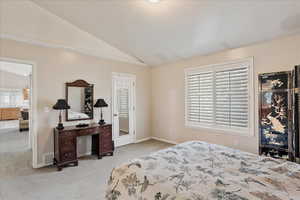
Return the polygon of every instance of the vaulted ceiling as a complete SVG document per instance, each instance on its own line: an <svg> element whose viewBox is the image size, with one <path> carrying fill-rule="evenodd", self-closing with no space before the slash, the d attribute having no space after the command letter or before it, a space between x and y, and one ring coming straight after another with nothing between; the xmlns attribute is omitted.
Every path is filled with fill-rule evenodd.
<svg viewBox="0 0 300 200"><path fill-rule="evenodd" d="M123 52L97 37L94 36L52 13L41 7L29 0L0 0L0 38L14 40L31 44L38 46L45 46L47 47L65 49L75 51L85 54L95 56L104 59L136 64L140 65L144 65L135 58Z"/></svg>
<svg viewBox="0 0 300 200"><path fill-rule="evenodd" d="M269 40L281 36L293 34L300 32L300 0L162 0L158 3L150 3L145 0L38 0L31 0L39 6L64 19L83 30L106 42L131 56L136 58L150 66L158 65L197 55L203 55L226 49L235 48L254 43Z"/></svg>

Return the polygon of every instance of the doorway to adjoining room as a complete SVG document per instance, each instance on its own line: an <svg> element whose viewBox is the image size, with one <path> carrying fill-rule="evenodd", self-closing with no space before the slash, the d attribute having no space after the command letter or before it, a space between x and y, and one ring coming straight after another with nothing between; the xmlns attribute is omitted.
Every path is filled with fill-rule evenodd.
<svg viewBox="0 0 300 200"><path fill-rule="evenodd" d="M15 170L20 170L27 169L32 167L31 137L30 130L31 107L32 77L32 65L4 60L0 60L0 167L0 174L4 174L9 175L9 173L15 173Z"/></svg>

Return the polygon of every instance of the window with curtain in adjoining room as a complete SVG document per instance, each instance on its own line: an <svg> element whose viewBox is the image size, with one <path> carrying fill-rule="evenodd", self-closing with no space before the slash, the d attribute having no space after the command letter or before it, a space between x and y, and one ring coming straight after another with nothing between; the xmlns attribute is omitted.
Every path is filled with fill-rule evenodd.
<svg viewBox="0 0 300 200"><path fill-rule="evenodd" d="M252 73L253 63L253 59L251 58L242 60L194 68L189 68L185 70L185 98L186 102L185 109L185 116L186 126L215 129L221 130L227 132L233 132L245 134L252 133L253 119L253 77Z"/></svg>

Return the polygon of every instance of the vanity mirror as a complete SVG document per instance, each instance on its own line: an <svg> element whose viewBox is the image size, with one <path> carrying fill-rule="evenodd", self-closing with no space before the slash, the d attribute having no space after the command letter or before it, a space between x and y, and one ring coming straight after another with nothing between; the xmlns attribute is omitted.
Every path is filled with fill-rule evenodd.
<svg viewBox="0 0 300 200"><path fill-rule="evenodd" d="M86 120L93 119L93 110L94 86L83 80L76 80L76 81L68 83L66 83L66 99L68 104L70 105L71 109L67 110L66 113L66 120L69 121Z"/></svg>

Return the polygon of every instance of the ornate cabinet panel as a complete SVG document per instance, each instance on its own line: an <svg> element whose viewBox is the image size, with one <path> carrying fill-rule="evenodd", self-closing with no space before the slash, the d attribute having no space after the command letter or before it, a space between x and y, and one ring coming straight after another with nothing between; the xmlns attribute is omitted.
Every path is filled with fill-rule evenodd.
<svg viewBox="0 0 300 200"><path fill-rule="evenodd" d="M300 65L296 66L295 67L292 75L293 79L293 84L294 92L293 99L294 105L293 103L294 118L293 123L294 121L294 133L292 145L293 151L294 151L293 154L294 157L299 159L300 155L300 146L299 141L300 143L299 134L300 130L299 132L300 122L299 118L300 106L300 100L299 102L300 95L299 91L300 87Z"/></svg>
<svg viewBox="0 0 300 200"><path fill-rule="evenodd" d="M259 113L260 141L259 146L260 154L264 153L273 155L275 154L281 156L286 154L290 155L292 151L291 144L291 138L293 134L293 125L292 121L293 117L292 113L292 85L291 72L278 72L274 73L263 74L259 75L260 87L260 102L259 107L260 115Z"/></svg>

